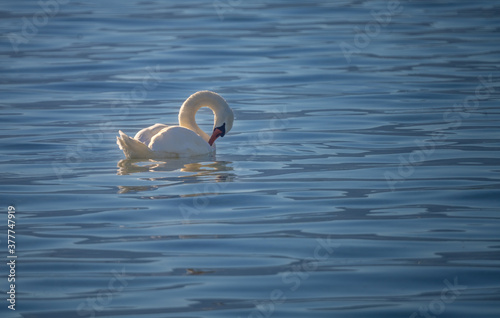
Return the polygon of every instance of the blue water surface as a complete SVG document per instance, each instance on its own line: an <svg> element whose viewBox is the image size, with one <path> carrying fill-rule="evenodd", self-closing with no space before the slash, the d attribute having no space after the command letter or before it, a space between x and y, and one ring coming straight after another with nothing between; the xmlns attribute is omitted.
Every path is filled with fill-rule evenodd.
<svg viewBox="0 0 500 318"><path fill-rule="evenodd" d="M246 317L440 317L498 317L500 310L500 115L499 104L500 82L500 2L487 0L471 1L247 1L211 0L161 1L157 0L85 1L62 0L22 1L7 0L0 7L0 95L1 263L8 263L16 255L15 310L9 309L9 265L0 267L1 317L145 317ZM232 131L218 141L215 157L167 160L127 160L115 142L119 129L132 136L140 129L156 123L176 124L179 107L187 97L198 90L212 90L225 97L237 117ZM15 253L8 254L8 206L15 207ZM196 115L201 127L210 132L213 122L210 111L202 110Z"/></svg>

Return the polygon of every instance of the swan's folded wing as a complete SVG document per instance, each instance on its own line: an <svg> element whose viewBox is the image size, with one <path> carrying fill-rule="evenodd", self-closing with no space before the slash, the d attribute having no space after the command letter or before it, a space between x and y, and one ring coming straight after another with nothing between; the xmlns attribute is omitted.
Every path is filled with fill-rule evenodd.
<svg viewBox="0 0 500 318"><path fill-rule="evenodd" d="M154 136L163 129L169 127L166 125L157 123L149 127L145 128L141 130L135 135L134 139L135 139L145 144L145 145L149 145L149 144Z"/></svg>
<svg viewBox="0 0 500 318"><path fill-rule="evenodd" d="M149 145L149 147L157 156L164 157L176 156L177 157L184 157L209 154L215 152L215 147L211 147L206 141L192 130L178 126L171 126L162 130L154 136Z"/></svg>

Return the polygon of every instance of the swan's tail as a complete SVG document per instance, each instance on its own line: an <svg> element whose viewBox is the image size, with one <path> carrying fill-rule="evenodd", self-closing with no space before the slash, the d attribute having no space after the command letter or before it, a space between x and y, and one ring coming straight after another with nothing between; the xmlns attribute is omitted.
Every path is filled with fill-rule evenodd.
<svg viewBox="0 0 500 318"><path fill-rule="evenodd" d="M120 136L117 139L117 143L119 147L124 153L127 159L148 159L153 157L153 153L148 146L141 142L128 136L120 130L119 132Z"/></svg>

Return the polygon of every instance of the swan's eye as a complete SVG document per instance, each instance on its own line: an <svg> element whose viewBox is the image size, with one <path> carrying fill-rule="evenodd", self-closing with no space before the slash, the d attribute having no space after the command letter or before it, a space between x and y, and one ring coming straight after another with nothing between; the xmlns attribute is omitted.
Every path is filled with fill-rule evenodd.
<svg viewBox="0 0 500 318"><path fill-rule="evenodd" d="M222 126L218 127L217 127L213 130L218 129L222 132L221 133L219 136L222 137L224 137L225 133L226 133L225 124L225 122Z"/></svg>

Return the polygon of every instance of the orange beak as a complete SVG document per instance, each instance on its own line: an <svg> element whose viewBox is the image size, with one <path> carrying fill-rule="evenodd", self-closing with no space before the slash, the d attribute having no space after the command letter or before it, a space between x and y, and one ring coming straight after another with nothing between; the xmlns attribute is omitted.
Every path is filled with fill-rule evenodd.
<svg viewBox="0 0 500 318"><path fill-rule="evenodd" d="M223 134L222 130L218 129L217 127L216 129L214 129L213 133L208 142L211 147L215 141L219 136Z"/></svg>

